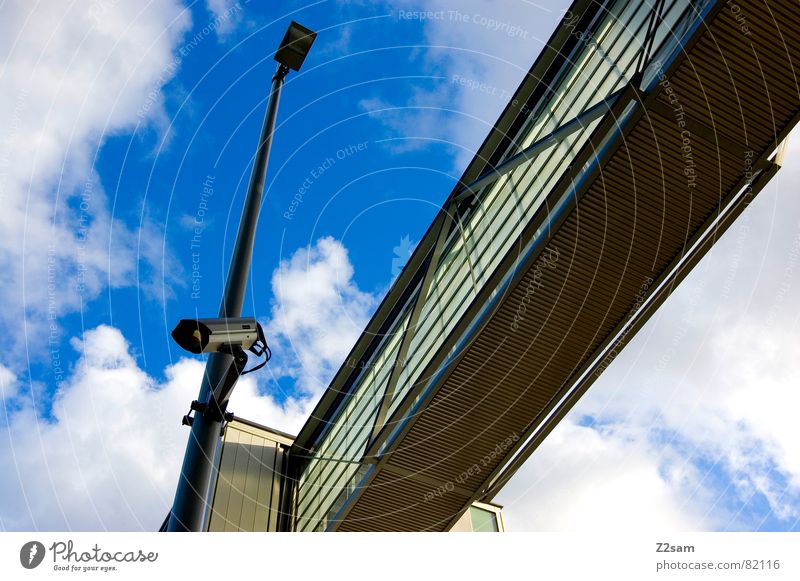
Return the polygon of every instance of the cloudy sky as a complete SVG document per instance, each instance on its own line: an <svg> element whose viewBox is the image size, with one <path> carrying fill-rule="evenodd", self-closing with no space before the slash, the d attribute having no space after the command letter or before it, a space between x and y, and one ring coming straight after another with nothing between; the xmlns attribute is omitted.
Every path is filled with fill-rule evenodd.
<svg viewBox="0 0 800 581"><path fill-rule="evenodd" d="M266 371L240 381L229 407L240 416L296 433L388 287L561 17L567 2L414 1L281 3L281 11L254 1L18 0L0 4L0 265L0 326L7 340L0 356L0 530L155 530L169 509L188 432L179 422L197 391L204 364L173 345L168 333L179 318L215 314L273 68L271 52L292 18L320 32L303 72L291 76L285 88L245 310L265 321L275 356ZM800 340L800 143L790 143L784 168L498 497L512 530L797 530L800 517ZM454 12L465 17L419 18L418 10ZM494 90L475 90L461 79L478 80ZM512 22L519 30L488 25Z"/></svg>

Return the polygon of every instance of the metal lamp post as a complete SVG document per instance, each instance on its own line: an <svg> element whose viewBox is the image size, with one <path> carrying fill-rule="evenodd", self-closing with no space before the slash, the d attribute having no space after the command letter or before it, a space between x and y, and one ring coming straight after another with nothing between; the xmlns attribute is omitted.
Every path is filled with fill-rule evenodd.
<svg viewBox="0 0 800 581"><path fill-rule="evenodd" d="M220 440L228 398L242 370L235 365L233 355L225 352L213 352L209 356L198 399L191 407L196 411L190 423L191 429L173 505L167 523L167 531L203 531L216 453ZM271 90L233 252L219 312L221 318L240 317L252 255L254 240L262 198L266 171L275 125L280 95L284 80L290 69L299 70L316 36L314 32L292 21L275 56L279 64L272 78ZM221 400L214 400L212 393L224 394Z"/></svg>

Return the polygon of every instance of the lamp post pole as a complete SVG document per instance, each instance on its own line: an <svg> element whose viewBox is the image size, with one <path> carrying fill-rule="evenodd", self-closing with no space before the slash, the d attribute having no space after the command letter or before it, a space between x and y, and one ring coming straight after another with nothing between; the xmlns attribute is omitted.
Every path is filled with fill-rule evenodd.
<svg viewBox="0 0 800 581"><path fill-rule="evenodd" d="M167 520L166 531L200 531L204 529L217 450L219 445L228 398L242 370L241 359L234 360L231 349L210 353L197 401L191 405L195 413L189 424L191 429L172 508ZM272 85L240 221L239 227L219 311L219 318L240 318L251 263L253 246L262 199L266 172L275 126L280 95L284 80L290 69L299 70L316 36L314 32L292 21L275 56L279 64L272 78Z"/></svg>
<svg viewBox="0 0 800 581"><path fill-rule="evenodd" d="M240 317L250 268L255 235L263 194L263 188L275 125L280 95L284 79L290 68L280 63L272 79L272 85L258 146L250 179L219 313L220 318ZM203 529L216 453L224 420L219 414L207 413L195 413L176 492L167 527L167 531L199 531ZM207 402L214 388L222 381L237 381L230 374L238 375L231 354L216 352L210 354L208 359L197 402ZM225 402L218 402L224 410Z"/></svg>

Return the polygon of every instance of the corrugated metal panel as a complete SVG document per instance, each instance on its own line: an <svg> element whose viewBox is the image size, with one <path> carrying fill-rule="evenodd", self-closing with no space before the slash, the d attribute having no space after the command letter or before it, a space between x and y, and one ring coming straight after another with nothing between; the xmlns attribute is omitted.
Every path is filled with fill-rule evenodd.
<svg viewBox="0 0 800 581"><path fill-rule="evenodd" d="M339 530L346 531L404 531L441 530L453 516L457 512L468 502L468 497L452 492L444 491L430 500L431 486L409 478L398 477L387 472L381 472L370 485L369 494L363 497L363 505L360 501L358 514L343 523ZM424 522L428 525L420 529L420 514L425 514Z"/></svg>
<svg viewBox="0 0 800 581"><path fill-rule="evenodd" d="M745 148L753 149L758 160L777 146L776 135L796 120L800 99L792 63L800 63L800 43L793 36L800 20L800 2L774 1L742 4L751 33L745 34L729 9L721 8L669 81L685 113L723 136L725 142L743 144L740 156L718 149L714 134L692 134L690 147L696 172L695 187L689 187L683 137L675 119L652 113L642 118L556 233L550 239L542 255L558 256L555 267L535 265L507 295L499 309L386 459L371 484L355 499L337 530L442 530L469 504L463 489L479 490L487 476L505 461L510 449L509 440L522 435L590 359L615 329L635 311L642 292L685 252L687 243L719 212L721 202L746 173ZM457 490L431 496L435 490L457 486ZM774 46L777 38L787 39L783 46Z"/></svg>
<svg viewBox="0 0 800 581"><path fill-rule="evenodd" d="M742 20L738 20L730 8L723 9L714 24L713 31L704 36L671 80L684 108L689 114L728 136L737 136L739 142L757 151L776 146L775 137L797 111L798 83L795 66L800 63L800 42L797 37L798 23L798 5L797 1L760 1L740 4ZM744 22L747 26L748 34L741 29Z"/></svg>
<svg viewBox="0 0 800 581"><path fill-rule="evenodd" d="M286 455L292 442L291 438L251 424L236 420L226 425L208 529L213 532L224 531L277 531L279 526L283 487L286 481L284 473Z"/></svg>

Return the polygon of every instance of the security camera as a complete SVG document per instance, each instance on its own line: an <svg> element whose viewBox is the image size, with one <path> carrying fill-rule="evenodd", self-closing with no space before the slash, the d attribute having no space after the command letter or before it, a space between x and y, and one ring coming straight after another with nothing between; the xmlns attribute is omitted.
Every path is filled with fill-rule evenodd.
<svg viewBox="0 0 800 581"><path fill-rule="evenodd" d="M179 346L188 351L196 354L222 351L229 352L233 349L251 350L263 336L263 332L255 318L217 318L213 319L182 319L172 332L172 336Z"/></svg>

